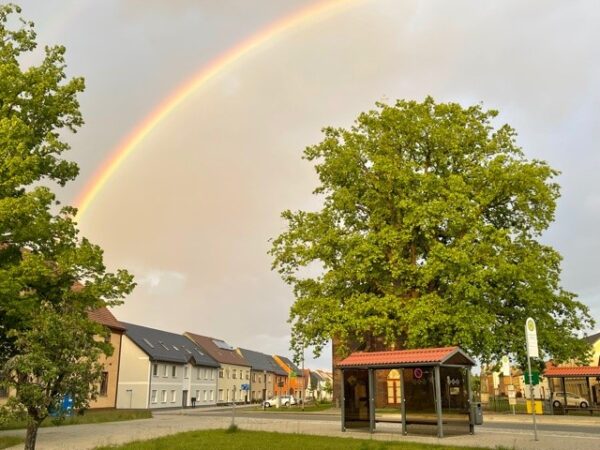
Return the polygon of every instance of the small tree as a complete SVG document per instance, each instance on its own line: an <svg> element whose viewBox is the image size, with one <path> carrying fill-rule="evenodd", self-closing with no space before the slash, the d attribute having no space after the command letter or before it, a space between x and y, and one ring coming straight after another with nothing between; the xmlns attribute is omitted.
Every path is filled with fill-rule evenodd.
<svg viewBox="0 0 600 450"><path fill-rule="evenodd" d="M23 54L34 50L36 46L33 24L20 19L21 27L15 30L10 28L11 18L21 12L17 6L0 5L0 354L1 374L4 385L16 393L2 409L2 413L27 417L26 449L34 449L39 424L52 411L60 413L59 404L66 395L70 396L75 407L85 407L96 394L100 371L97 359L100 353L111 354L112 348L101 339L107 331L89 319L86 313L99 307L116 305L134 288L133 279L127 272L107 273L100 248L79 237L73 218L77 210L70 207L61 207L54 194L44 183L50 181L62 186L77 175L79 169L75 163L63 160L60 155L70 148L61 138L62 129L74 131L83 123L76 95L85 87L81 78L66 79L63 47L46 47L44 60L37 66L22 68L20 62Z"/></svg>
<svg viewBox="0 0 600 450"><path fill-rule="evenodd" d="M291 311L293 349L298 353L303 345L314 345L317 354L331 338L343 345L352 339L367 350L380 343L408 348L459 345L484 361L497 360L508 352L524 362L523 328L527 316L536 318L540 348L555 359L586 358L588 346L577 334L593 325L588 308L560 286L560 254L538 240L553 219L560 186L553 180L558 173L542 161L527 160L515 141L516 132L507 125L496 128L491 123L498 113L484 110L478 105L465 108L455 103L436 104L431 97L422 102L398 101L395 105L377 104L377 109L360 115L352 129L325 128L323 142L305 149L305 158L314 163L320 182L314 193L323 197L323 207L318 211L284 211L288 229L275 239L272 246L273 266L293 289L296 299Z"/></svg>

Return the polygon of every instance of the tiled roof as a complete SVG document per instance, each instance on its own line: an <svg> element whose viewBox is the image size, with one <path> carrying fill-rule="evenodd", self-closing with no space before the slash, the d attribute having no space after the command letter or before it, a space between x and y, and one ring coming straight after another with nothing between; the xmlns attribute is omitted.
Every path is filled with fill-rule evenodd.
<svg viewBox="0 0 600 450"><path fill-rule="evenodd" d="M600 376L600 366L574 366L570 367L549 367L545 369L544 374L547 377L595 377Z"/></svg>
<svg viewBox="0 0 600 450"><path fill-rule="evenodd" d="M594 344L599 340L600 340L600 332L586 337L584 339L589 343L593 345Z"/></svg>
<svg viewBox="0 0 600 450"><path fill-rule="evenodd" d="M269 355L254 351L245 349L238 348L239 352L240 351L245 359L251 366L253 370L265 371L273 373L277 375L284 376L288 374L277 364L273 358Z"/></svg>
<svg viewBox="0 0 600 450"><path fill-rule="evenodd" d="M285 357L277 355L274 356L276 356L292 371L296 373L299 376L302 372L300 368L299 368L289 359Z"/></svg>
<svg viewBox="0 0 600 450"><path fill-rule="evenodd" d="M222 364L227 364L250 367L252 366L246 361L244 357L237 353L232 347L228 348L218 347L217 342L227 345L224 341L217 339L188 332L185 332L184 335L206 351L212 358Z"/></svg>
<svg viewBox="0 0 600 450"><path fill-rule="evenodd" d="M376 366L422 364L440 364L445 362L453 356L458 355L469 365L473 365L476 363L457 347L445 347L443 348L417 349L391 351L369 352L355 352L339 363L338 367Z"/></svg>
<svg viewBox="0 0 600 450"><path fill-rule="evenodd" d="M126 329L125 334L154 361L160 361L182 363L182 364L191 362L198 366L215 367L219 367L218 363L190 340L182 335L169 332L128 323L124 323Z"/></svg>
<svg viewBox="0 0 600 450"><path fill-rule="evenodd" d="M115 318L108 308L104 307L88 312L88 317L92 320L113 329L118 330L125 330L124 325Z"/></svg>

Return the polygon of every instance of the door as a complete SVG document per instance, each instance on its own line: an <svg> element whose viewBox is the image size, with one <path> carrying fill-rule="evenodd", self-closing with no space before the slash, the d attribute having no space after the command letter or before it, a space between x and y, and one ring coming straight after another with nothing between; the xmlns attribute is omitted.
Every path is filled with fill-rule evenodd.
<svg viewBox="0 0 600 450"><path fill-rule="evenodd" d="M188 396L188 390L183 390L182 395L182 407L184 408L188 407L187 406L188 400L187 402Z"/></svg>

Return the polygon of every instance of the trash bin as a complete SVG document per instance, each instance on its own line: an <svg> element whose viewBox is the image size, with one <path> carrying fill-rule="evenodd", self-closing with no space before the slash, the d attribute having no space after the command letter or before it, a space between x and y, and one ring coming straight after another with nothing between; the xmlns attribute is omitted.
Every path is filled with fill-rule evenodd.
<svg viewBox="0 0 600 450"><path fill-rule="evenodd" d="M476 402L473 407L473 413L474 425L483 425L483 413L482 406L480 402Z"/></svg>

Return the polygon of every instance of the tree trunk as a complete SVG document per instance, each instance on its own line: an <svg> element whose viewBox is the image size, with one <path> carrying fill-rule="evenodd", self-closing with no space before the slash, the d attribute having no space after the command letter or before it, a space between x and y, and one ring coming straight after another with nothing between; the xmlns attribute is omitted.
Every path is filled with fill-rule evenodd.
<svg viewBox="0 0 600 450"><path fill-rule="evenodd" d="M38 429L39 427L39 422L35 421L29 421L27 427L24 449L27 450L35 450Z"/></svg>

